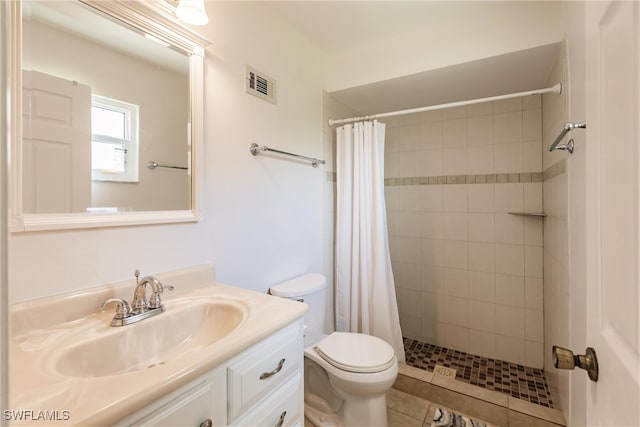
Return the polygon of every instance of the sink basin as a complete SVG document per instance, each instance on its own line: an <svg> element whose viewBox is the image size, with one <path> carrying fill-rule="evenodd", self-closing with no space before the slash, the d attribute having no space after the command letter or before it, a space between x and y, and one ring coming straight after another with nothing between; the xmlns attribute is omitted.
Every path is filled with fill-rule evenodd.
<svg viewBox="0 0 640 427"><path fill-rule="evenodd" d="M50 362L53 370L60 374L73 377L104 377L147 369L165 364L208 346L220 340L238 328L247 317L247 312L243 305L229 301L192 301L167 306L166 312L130 325L119 327L106 326L93 336L72 344L59 346L62 350L51 355Z"/></svg>

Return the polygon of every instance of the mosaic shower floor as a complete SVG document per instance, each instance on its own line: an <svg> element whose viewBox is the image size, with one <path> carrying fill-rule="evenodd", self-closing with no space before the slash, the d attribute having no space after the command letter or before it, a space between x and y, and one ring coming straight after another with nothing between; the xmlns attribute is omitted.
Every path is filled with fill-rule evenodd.
<svg viewBox="0 0 640 427"><path fill-rule="evenodd" d="M404 338L404 343L406 363L411 366L432 372L437 364L456 370L456 380L464 382L487 389L503 393L513 397L546 407L554 408L551 393L542 369L537 369L499 360L482 357L425 343L408 338Z"/></svg>

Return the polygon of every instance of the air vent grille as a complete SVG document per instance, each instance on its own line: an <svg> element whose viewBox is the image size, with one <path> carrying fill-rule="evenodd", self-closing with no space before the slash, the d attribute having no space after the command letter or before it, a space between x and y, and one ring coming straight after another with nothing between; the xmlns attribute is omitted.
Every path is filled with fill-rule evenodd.
<svg viewBox="0 0 640 427"><path fill-rule="evenodd" d="M247 65L246 67L245 90L248 93L275 104L276 102L276 84L275 80Z"/></svg>

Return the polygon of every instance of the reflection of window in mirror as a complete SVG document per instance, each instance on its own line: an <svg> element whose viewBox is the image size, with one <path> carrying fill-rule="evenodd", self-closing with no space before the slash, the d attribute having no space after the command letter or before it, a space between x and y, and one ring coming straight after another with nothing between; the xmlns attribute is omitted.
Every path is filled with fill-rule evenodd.
<svg viewBox="0 0 640 427"><path fill-rule="evenodd" d="M91 147L92 181L138 182L138 156L139 146L138 135L139 109L137 105L93 94L92 96L91 121L92 142Z"/></svg>

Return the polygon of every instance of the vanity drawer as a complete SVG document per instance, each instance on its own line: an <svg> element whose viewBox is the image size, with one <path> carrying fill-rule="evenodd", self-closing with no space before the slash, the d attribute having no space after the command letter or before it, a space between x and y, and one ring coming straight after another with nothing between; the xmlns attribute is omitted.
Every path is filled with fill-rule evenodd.
<svg viewBox="0 0 640 427"><path fill-rule="evenodd" d="M198 427L207 419L212 421L213 426L226 426L226 405L227 399L225 393L226 369L219 367L191 382L156 400L151 404L140 409L114 424L109 424L114 427L130 427L173 426Z"/></svg>
<svg viewBox="0 0 640 427"><path fill-rule="evenodd" d="M245 414L240 417L231 425L240 427L244 426L277 427L275 426L288 427L297 426L302 427L304 416L303 390L302 375L298 372L271 394L254 409Z"/></svg>
<svg viewBox="0 0 640 427"><path fill-rule="evenodd" d="M210 383L204 383L168 402L161 408L142 418L132 423L131 426L173 426L178 425L198 427L204 420L214 418L210 415L211 409L211 403L215 396L213 388Z"/></svg>
<svg viewBox="0 0 640 427"><path fill-rule="evenodd" d="M228 404L228 421L231 422L258 402L293 375L298 373L301 378L303 355L303 342L301 322L295 322L277 333L252 347L229 364L227 370Z"/></svg>

